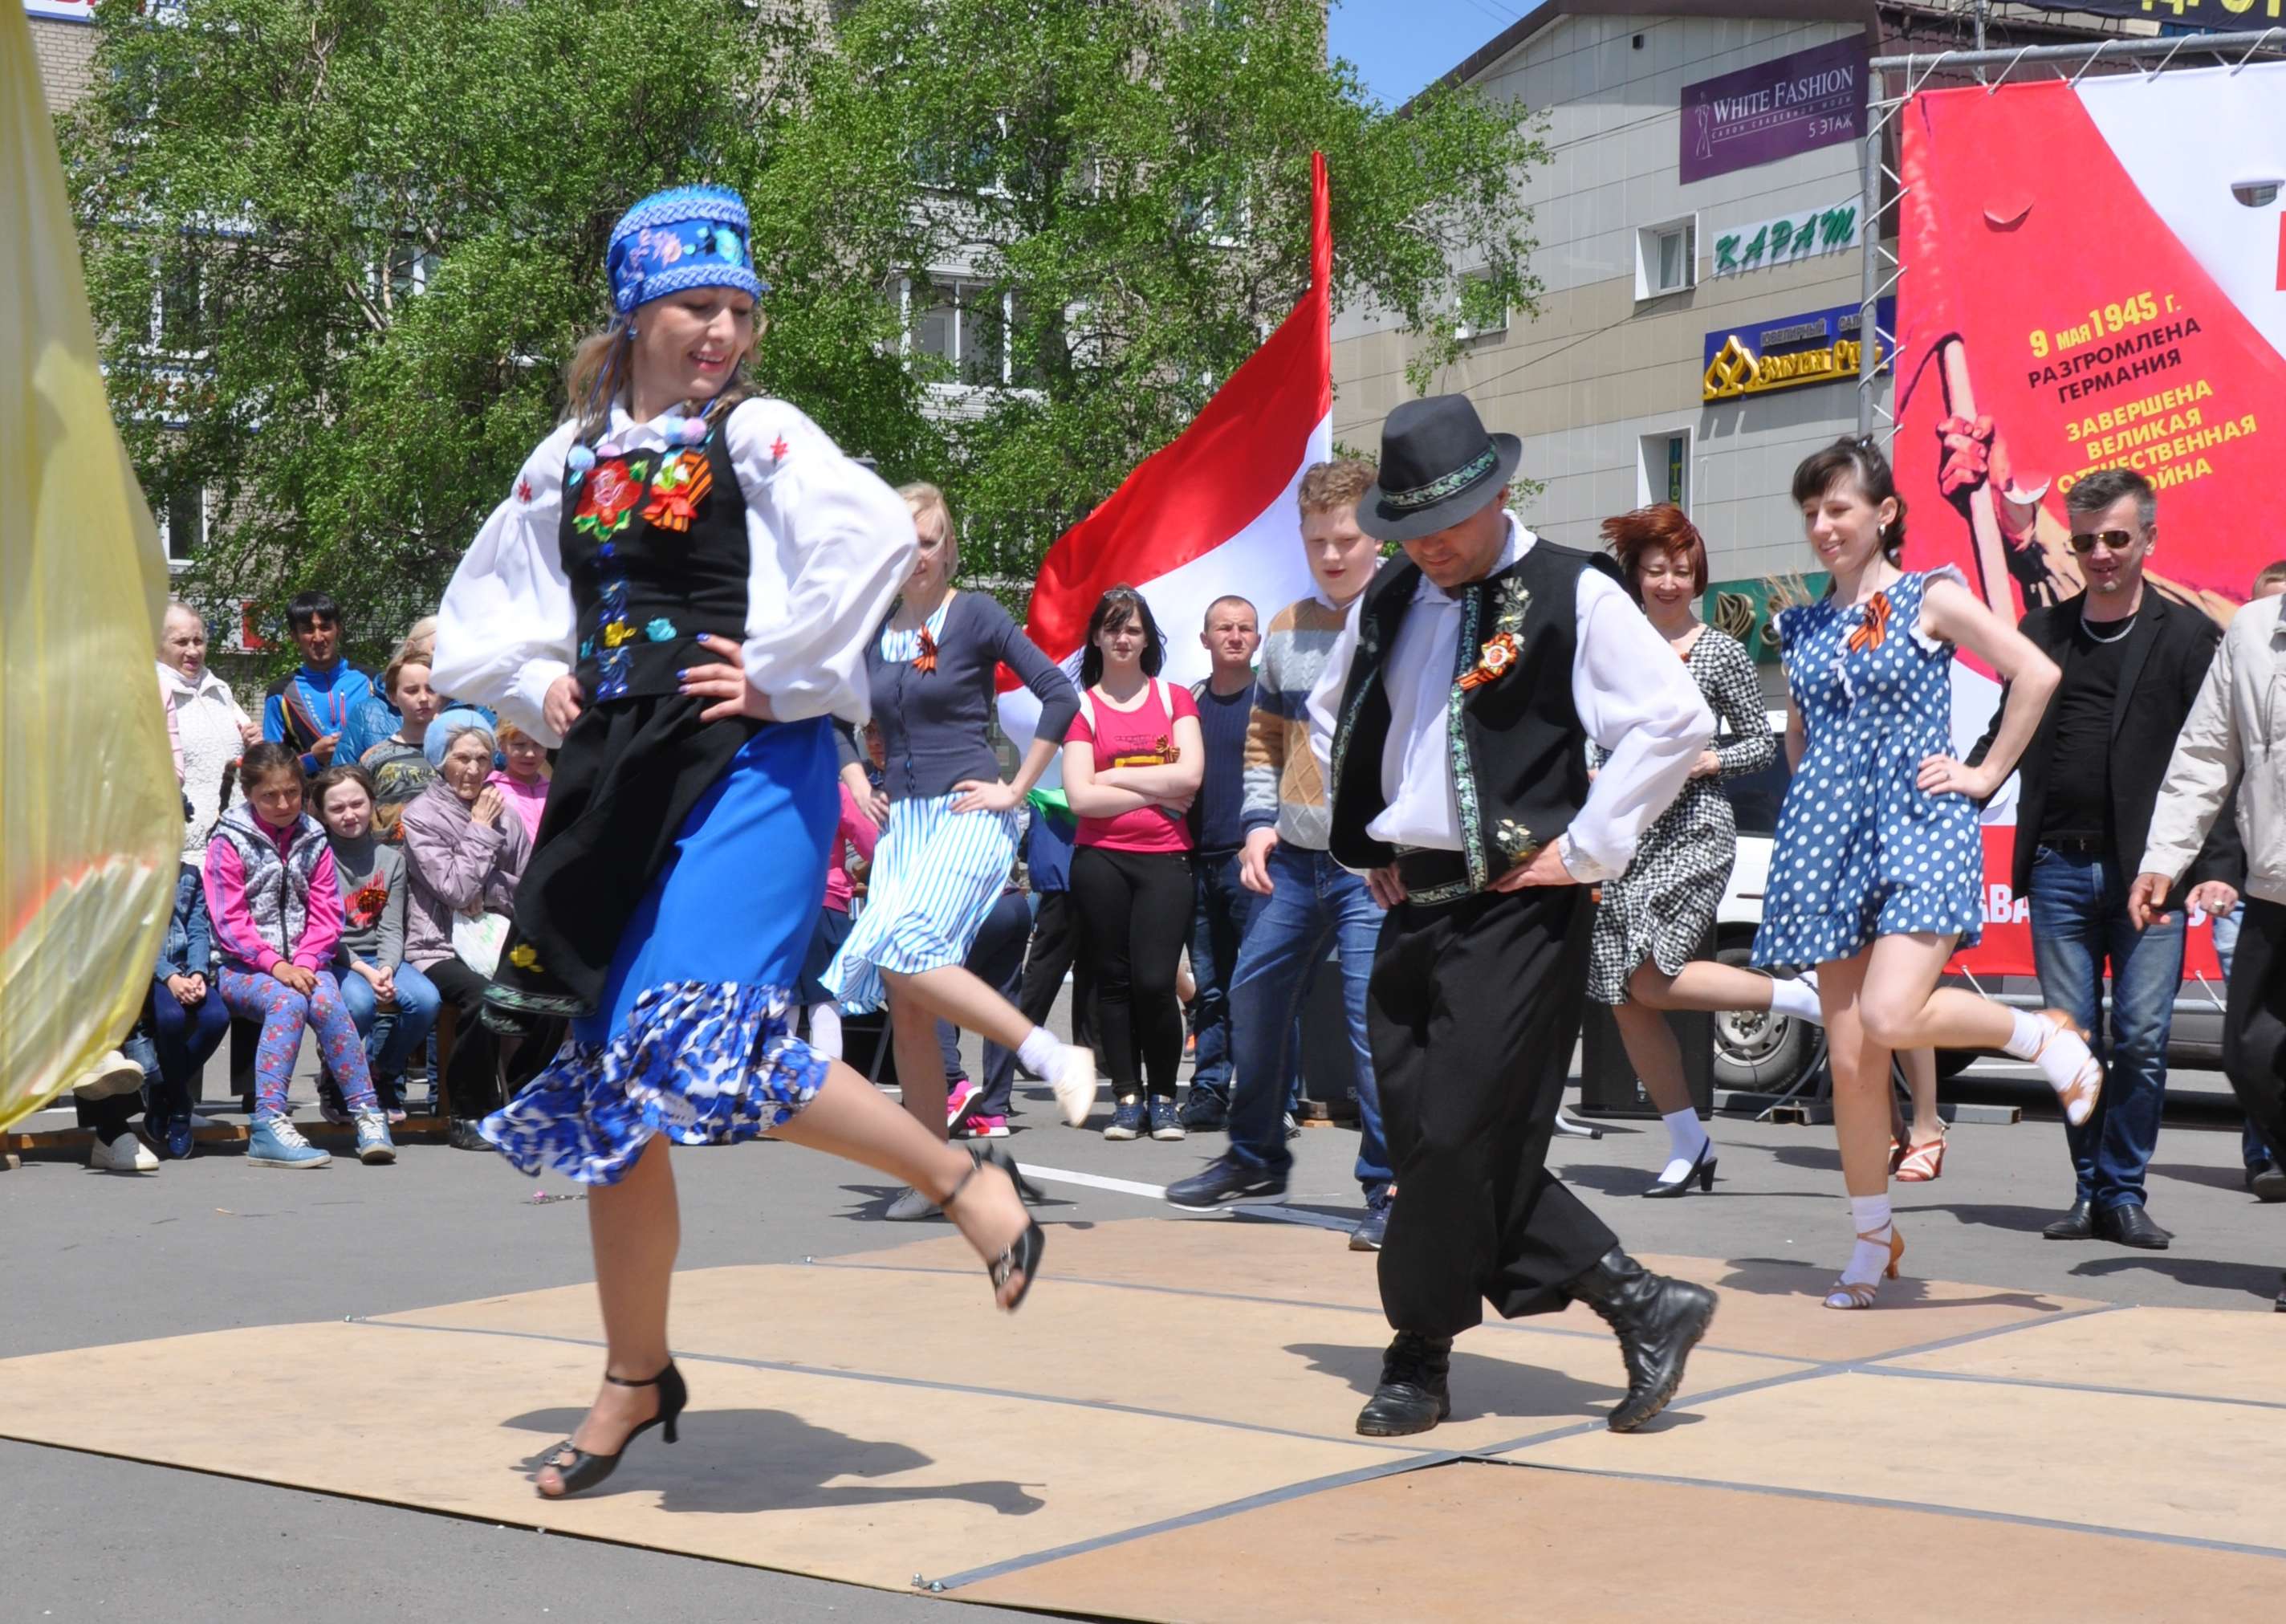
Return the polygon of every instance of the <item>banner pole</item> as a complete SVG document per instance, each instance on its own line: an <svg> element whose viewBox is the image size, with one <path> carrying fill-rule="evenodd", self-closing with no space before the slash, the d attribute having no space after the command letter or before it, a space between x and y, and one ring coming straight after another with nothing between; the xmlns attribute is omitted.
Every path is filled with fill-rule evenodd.
<svg viewBox="0 0 2286 1624"><path fill-rule="evenodd" d="M1876 71L1869 71L1862 162L1863 198L1860 206L1866 221L1862 244L1861 302L1858 329L1860 352L1857 384L1856 432L1861 438L1872 435L1880 335L1878 321L1881 221L1883 217L1880 153L1881 124L1876 114L1881 98L1882 76Z"/></svg>

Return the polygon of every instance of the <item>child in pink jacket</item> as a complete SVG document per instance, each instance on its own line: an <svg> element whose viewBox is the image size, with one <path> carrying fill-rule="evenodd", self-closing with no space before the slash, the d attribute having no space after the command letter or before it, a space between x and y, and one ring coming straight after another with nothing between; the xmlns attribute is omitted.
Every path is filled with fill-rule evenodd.
<svg viewBox="0 0 2286 1624"><path fill-rule="evenodd" d="M343 926L343 906L333 857L323 829L303 811L303 780L296 753L283 745L267 742L249 747L236 769L248 799L225 811L215 826L206 856L204 883L217 964L217 988L231 1014L262 1024L256 1059L257 1100L247 1160L255 1166L309 1170L330 1164L330 1155L308 1143L289 1118L288 1085L305 1028L312 1028L354 1121L359 1160L371 1164L394 1162L394 1147L372 1083L362 1042L330 970ZM221 799L230 802L227 775Z"/></svg>

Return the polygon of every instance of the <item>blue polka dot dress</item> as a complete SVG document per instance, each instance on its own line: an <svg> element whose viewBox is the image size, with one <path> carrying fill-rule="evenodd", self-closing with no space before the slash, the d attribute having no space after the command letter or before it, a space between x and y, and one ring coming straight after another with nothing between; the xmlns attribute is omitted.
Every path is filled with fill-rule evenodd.
<svg viewBox="0 0 2286 1624"><path fill-rule="evenodd" d="M1976 806L1960 793L1927 794L1916 784L1919 763L1929 755L1950 752L1951 645L1928 636L1919 625L1924 592L1930 579L1962 577L1951 567L1903 576L1863 606L1843 606L1830 599L1787 609L1777 618L1790 696L1807 733L1807 749L1783 804L1753 963L1763 967L1803 967L1854 957L1880 934L1932 933L1974 944L1981 935L1981 846Z"/></svg>

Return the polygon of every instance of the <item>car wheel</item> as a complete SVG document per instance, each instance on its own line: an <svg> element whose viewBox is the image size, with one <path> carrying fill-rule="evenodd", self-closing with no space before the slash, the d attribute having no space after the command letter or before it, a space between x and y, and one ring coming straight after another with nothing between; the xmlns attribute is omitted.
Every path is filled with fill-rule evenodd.
<svg viewBox="0 0 2286 1624"><path fill-rule="evenodd" d="M1809 1023L1766 1011L1718 1013L1713 1016L1713 1074L1717 1088L1772 1093L1785 1092L1799 1080L1808 1062L1813 1041ZM1722 964L1743 966L1750 961L1750 948L1743 943L1721 949L1715 957Z"/></svg>

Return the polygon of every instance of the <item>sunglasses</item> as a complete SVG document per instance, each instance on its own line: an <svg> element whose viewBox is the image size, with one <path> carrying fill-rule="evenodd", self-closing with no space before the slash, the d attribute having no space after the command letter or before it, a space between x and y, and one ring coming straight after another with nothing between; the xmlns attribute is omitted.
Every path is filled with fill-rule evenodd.
<svg viewBox="0 0 2286 1624"><path fill-rule="evenodd" d="M2116 553L2124 551L2135 544L2140 538L2137 532L2124 530L2109 530L2094 532L2073 532L2069 538L2070 546L2076 553L2084 556L2091 553L2099 543Z"/></svg>

